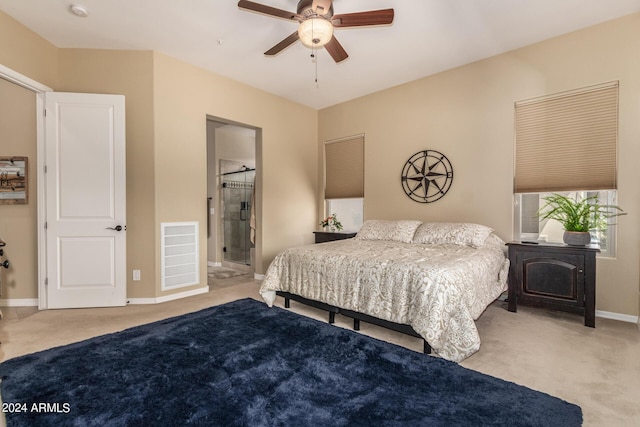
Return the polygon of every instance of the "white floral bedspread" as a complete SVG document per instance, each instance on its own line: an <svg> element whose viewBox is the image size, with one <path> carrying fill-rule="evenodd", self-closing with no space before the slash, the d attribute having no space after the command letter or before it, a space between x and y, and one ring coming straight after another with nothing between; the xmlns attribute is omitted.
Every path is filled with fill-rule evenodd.
<svg viewBox="0 0 640 427"><path fill-rule="evenodd" d="M364 240L350 239L287 249L278 255L269 267L260 289L261 294L270 307L276 299L275 291L284 291L393 322L409 325L425 339L439 356L457 363L480 349L480 339L474 320L505 290L509 263L503 252L504 243L497 237L489 243L477 249L468 246L449 244L421 244L376 240Z"/></svg>

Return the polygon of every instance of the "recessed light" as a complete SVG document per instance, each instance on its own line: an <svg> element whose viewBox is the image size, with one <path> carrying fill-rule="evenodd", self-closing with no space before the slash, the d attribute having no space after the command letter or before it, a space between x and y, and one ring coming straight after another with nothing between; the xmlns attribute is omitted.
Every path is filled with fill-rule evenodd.
<svg viewBox="0 0 640 427"><path fill-rule="evenodd" d="M70 13L74 14L75 16L84 18L88 16L89 15L88 11L84 6L76 4L69 5L69 9Z"/></svg>

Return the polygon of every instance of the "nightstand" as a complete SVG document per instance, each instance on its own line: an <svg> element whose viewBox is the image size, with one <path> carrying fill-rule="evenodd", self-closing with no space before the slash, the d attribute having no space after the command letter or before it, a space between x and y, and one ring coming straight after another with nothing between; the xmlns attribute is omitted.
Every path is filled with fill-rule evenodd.
<svg viewBox="0 0 640 427"><path fill-rule="evenodd" d="M580 314L584 316L584 326L595 327L596 253L600 252L598 245L580 246L569 246L565 244L512 242L507 244L510 264L508 280L508 310L516 313L518 304L529 305Z"/></svg>
<svg viewBox="0 0 640 427"><path fill-rule="evenodd" d="M334 232L314 231L315 239L315 243L320 243L332 241L339 240L347 239L355 237L357 233L355 232Z"/></svg>

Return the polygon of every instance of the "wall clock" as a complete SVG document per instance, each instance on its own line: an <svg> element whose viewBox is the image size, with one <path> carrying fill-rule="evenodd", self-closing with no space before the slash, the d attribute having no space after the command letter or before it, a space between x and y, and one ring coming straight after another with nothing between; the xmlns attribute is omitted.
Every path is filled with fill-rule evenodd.
<svg viewBox="0 0 640 427"><path fill-rule="evenodd" d="M453 169L451 163L445 155L435 150L426 150L416 153L410 157L402 169L401 182L405 193L413 200L420 203L429 203L437 201L445 195L451 186L453 178Z"/></svg>

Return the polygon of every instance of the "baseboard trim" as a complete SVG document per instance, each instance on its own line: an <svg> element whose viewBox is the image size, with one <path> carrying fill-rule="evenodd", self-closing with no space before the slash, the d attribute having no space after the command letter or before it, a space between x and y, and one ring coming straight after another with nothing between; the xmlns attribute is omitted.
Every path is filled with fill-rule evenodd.
<svg viewBox="0 0 640 427"><path fill-rule="evenodd" d="M130 305L156 304L176 300L209 292L208 286L188 291L182 292L156 298L129 298L126 302ZM636 316L605 311L596 310L596 317L603 318L636 324L640 323L640 317ZM0 299L0 307L17 307L38 306L38 299ZM263 280L266 275L254 273L254 279L259 280Z"/></svg>
<svg viewBox="0 0 640 427"><path fill-rule="evenodd" d="M598 317L616 320L624 322L637 324L639 321L639 316L628 315L624 314L610 312L598 310L596 310L595 314L597 318Z"/></svg>
<svg viewBox="0 0 640 427"><path fill-rule="evenodd" d="M221 264L223 263L219 262L208 261L207 264L210 267L220 267L223 265Z"/></svg>
<svg viewBox="0 0 640 427"><path fill-rule="evenodd" d="M39 306L38 299L0 299L0 306L5 307L18 307Z"/></svg>
<svg viewBox="0 0 640 427"><path fill-rule="evenodd" d="M257 280L264 280L265 276L266 275L262 274L254 273L254 279Z"/></svg>
<svg viewBox="0 0 640 427"><path fill-rule="evenodd" d="M155 298L129 298L127 301L128 305L138 305L153 304L157 304L189 297L198 295L209 292L209 286L204 287L192 290L159 297Z"/></svg>
<svg viewBox="0 0 640 427"><path fill-rule="evenodd" d="M154 298L127 298L127 304L133 305L156 304L202 294L208 292L209 290L208 286L192 290ZM38 299L0 299L0 307L17 307L38 306L39 304Z"/></svg>

